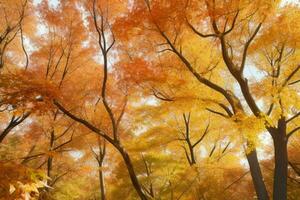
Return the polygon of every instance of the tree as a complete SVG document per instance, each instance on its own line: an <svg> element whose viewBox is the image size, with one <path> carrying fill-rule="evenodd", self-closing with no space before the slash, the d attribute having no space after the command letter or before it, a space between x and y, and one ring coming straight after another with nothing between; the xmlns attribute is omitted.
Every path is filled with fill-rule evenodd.
<svg viewBox="0 0 300 200"><path fill-rule="evenodd" d="M96 160L98 164L99 176L99 183L101 198L101 200L105 200L106 199L105 190L104 178L103 169L103 163L105 158L106 152L106 144L105 140L99 137L98 138L98 154L91 146L91 151L92 151Z"/></svg>
<svg viewBox="0 0 300 200"><path fill-rule="evenodd" d="M140 27L136 37L130 37L130 40L139 43L141 34L150 40L157 41L158 47L152 47L162 53L161 57L170 56L169 52L174 54L177 59L181 61L184 66L198 81L225 99L227 103L217 102L226 115L219 111L210 110L216 114L230 118L235 121L240 121L243 116L250 116L263 121L265 128L270 134L274 140L275 161L273 195L273 199L287 199L287 169L288 165L287 144L289 137L296 132L297 128L290 131L289 122L299 116L292 111L295 105L288 105L283 103L285 97L280 93L284 90L293 91L293 87L288 84L294 83L293 78L298 75L299 66L295 63L286 68L287 73L282 73L281 62L283 51L278 48L277 58L272 57L271 63L280 64L276 67L278 77L281 81L281 85L273 88L281 87L273 94L271 89L267 91L261 97L257 97L256 92L251 88L256 84L249 81L245 74L245 68L249 68L250 59L260 55L259 47L254 51L250 51L258 41L270 32L266 27L279 25L270 17L275 12L275 8L279 6L278 2L270 3L259 1L248 2L232 1L227 2L215 1L167 1L163 3L156 1L136 1L135 6L119 25L125 23L135 27ZM233 91L219 84L217 80L208 77L197 67L197 63L193 62L192 52L188 48L192 35L197 36L201 40L209 38L221 58L222 72L232 76L238 85L241 92L239 96ZM254 185L259 199L269 199L266 191L254 149L248 156L250 163L256 163L251 168ZM289 56L291 49L295 49L296 40L288 46L284 55ZM261 82L264 86L270 80L270 76L264 76ZM268 109L265 109L270 101L266 99L276 97L277 101L271 103ZM257 104L258 98L263 100L263 107ZM281 36L272 35L274 39L280 41ZM277 17L281 22L285 11ZM285 34L293 38L293 33L286 31ZM139 18L148 19L140 24ZM155 62L156 57L146 57ZM275 118L274 110L280 110L277 114ZM242 101L246 101L246 106Z"/></svg>
<svg viewBox="0 0 300 200"><path fill-rule="evenodd" d="M0 50L1 62L0 91L0 196L6 199L96 199L179 199L224 200L255 199L296 200L299 195L299 105L299 28L298 24L299 12L297 5L277 1L215 0L145 0L123 1L116 0L68 1L30 1L0 1L3 18L0 22Z"/></svg>
<svg viewBox="0 0 300 200"><path fill-rule="evenodd" d="M17 36L19 32L21 33L20 37L24 53L26 54L26 60L25 69L28 65L28 59L26 50L23 44L23 30L22 28L24 19L26 14L27 6L27 0L25 1L5 2L1 2L2 18L1 22L0 39L0 68L1 72L6 69L6 64L5 60L8 60L9 64L12 61L7 57L7 52L11 49L10 45L15 41ZM18 125L24 121L31 113L27 112L20 116L13 114L7 126L2 132L0 136L0 144L8 134L12 130ZM1 100L0 106L2 107L1 112L4 112L5 110L9 110L9 105L5 105ZM14 108L10 109L13 110Z"/></svg>
<svg viewBox="0 0 300 200"><path fill-rule="evenodd" d="M126 104L124 102L124 109L121 110L121 112L117 118L116 117L108 103L106 88L107 90L108 70L108 54L115 42L113 32L111 32L112 42L108 43L109 37L108 39L107 31L111 31L110 25L106 17L103 12L104 7L97 7L96 1L94 0L92 7L92 15L94 23L98 38L99 47L101 51L103 61L104 75L102 83L101 94L101 99L104 107L110 119L112 128L112 137L108 134L97 128L87 121L76 116L71 113L67 110L55 99L54 104L65 114L74 120L82 124L105 139L111 144L118 150L126 164L127 169L133 185L141 199L146 200L146 196L143 191L135 173L131 160L127 152L122 145L120 141L118 130L119 123L122 118ZM100 17L100 20L97 18Z"/></svg>

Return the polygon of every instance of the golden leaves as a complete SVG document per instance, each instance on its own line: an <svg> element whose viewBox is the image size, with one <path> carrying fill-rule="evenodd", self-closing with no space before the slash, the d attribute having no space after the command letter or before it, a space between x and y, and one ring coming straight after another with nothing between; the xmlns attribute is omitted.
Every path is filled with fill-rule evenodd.
<svg viewBox="0 0 300 200"><path fill-rule="evenodd" d="M246 153L250 153L257 145L258 147L259 142L258 138L259 134L265 131L265 118L257 118L256 116L252 115L248 116L243 113L238 113L232 118L235 122L235 126L240 134L241 134L241 139L242 141L247 143Z"/></svg>
<svg viewBox="0 0 300 200"><path fill-rule="evenodd" d="M0 162L0 171L1 169L0 178L0 190L1 188L0 194L1 198L10 199L16 199L23 198L21 199L31 200L39 196L39 189L44 187L48 187L46 181L48 178L43 172L25 167L16 163L10 162Z"/></svg>
<svg viewBox="0 0 300 200"><path fill-rule="evenodd" d="M118 72L121 77L120 78L121 80L127 82L125 83L140 84L146 82L163 81L163 75L159 73L159 72L152 64L141 58L135 58L126 63L119 63L118 66Z"/></svg>

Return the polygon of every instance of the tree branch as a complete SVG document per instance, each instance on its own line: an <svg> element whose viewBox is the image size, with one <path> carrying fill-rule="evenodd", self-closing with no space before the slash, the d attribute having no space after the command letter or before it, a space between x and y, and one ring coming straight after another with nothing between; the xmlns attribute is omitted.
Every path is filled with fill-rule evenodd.
<svg viewBox="0 0 300 200"><path fill-rule="evenodd" d="M246 172L233 182L226 187L225 187L224 191L230 188L230 187L238 182L250 172L251 171L248 171Z"/></svg>
<svg viewBox="0 0 300 200"><path fill-rule="evenodd" d="M300 112L299 112L290 118L286 120L286 123L289 123L290 122L299 116L300 116Z"/></svg>
<svg viewBox="0 0 300 200"><path fill-rule="evenodd" d="M287 85L290 79L292 79L294 75L298 72L300 68L300 63L288 76L285 80L282 86L283 87Z"/></svg>
<svg viewBox="0 0 300 200"><path fill-rule="evenodd" d="M232 24L229 30L228 30L223 33L224 35L228 34L234 29L236 22L237 19L239 14L239 10L238 10L234 17ZM226 29L226 24L225 27Z"/></svg>
<svg viewBox="0 0 300 200"><path fill-rule="evenodd" d="M92 131L96 133L105 139L109 142L114 145L115 144L113 139L104 133L99 129L87 121L78 117L71 113L67 110L56 100L53 101L53 102L58 108L61 111L69 117L74 120L80 123Z"/></svg>
<svg viewBox="0 0 300 200"><path fill-rule="evenodd" d="M53 152L54 151L72 142L73 136L73 134L72 134L69 140L53 148Z"/></svg>
<svg viewBox="0 0 300 200"><path fill-rule="evenodd" d="M300 130L300 127L298 127L294 129L287 134L287 139L289 139L296 131Z"/></svg>
<svg viewBox="0 0 300 200"><path fill-rule="evenodd" d="M16 117L14 115L11 119L11 120L7 126L2 132L0 135L0 143L1 143L11 130L17 126L25 120L30 114L30 112L25 113L23 116L20 117Z"/></svg>
<svg viewBox="0 0 300 200"><path fill-rule="evenodd" d="M209 131L209 129L210 123L207 124L209 125L207 125L205 130L203 134L192 146L193 147L194 147L200 143L202 141Z"/></svg>
<svg viewBox="0 0 300 200"><path fill-rule="evenodd" d="M227 118L229 118L229 116L228 116L223 113L213 110L209 108L206 108L206 110L210 112L221 116Z"/></svg>
<svg viewBox="0 0 300 200"><path fill-rule="evenodd" d="M242 74L244 70L247 56L248 49L251 43L259 31L262 25L262 23L259 23L259 24L256 28L254 32L247 42L246 43L244 47L243 56L242 55L242 60L240 68L240 73Z"/></svg>
<svg viewBox="0 0 300 200"><path fill-rule="evenodd" d="M197 30L196 29L188 20L186 17L187 26L188 25L194 33L203 38L212 37L217 37L217 35L215 34L205 34L201 33Z"/></svg>

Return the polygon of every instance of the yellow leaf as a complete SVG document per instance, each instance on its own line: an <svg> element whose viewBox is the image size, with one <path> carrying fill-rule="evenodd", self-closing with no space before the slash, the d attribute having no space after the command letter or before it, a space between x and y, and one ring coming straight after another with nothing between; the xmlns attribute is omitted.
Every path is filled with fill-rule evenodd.
<svg viewBox="0 0 300 200"><path fill-rule="evenodd" d="M10 195L11 194L17 189L13 186L15 185L10 184L9 191Z"/></svg>

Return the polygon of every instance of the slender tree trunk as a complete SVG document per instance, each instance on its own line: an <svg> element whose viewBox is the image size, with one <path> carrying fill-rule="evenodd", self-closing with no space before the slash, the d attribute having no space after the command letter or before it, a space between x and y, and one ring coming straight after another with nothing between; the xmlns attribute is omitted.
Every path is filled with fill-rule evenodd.
<svg viewBox="0 0 300 200"><path fill-rule="evenodd" d="M195 164L196 164L196 160L194 152L194 148L192 146L190 142L188 142L189 149L190 153L190 160L191 158L190 163L191 166Z"/></svg>
<svg viewBox="0 0 300 200"><path fill-rule="evenodd" d="M98 129L92 125L88 122L82 119L77 117L68 111L56 101L54 101L54 104L63 112L67 115L74 120L79 122L84 125L88 128L102 137L116 148L121 155L123 159L127 169L133 186L141 200L147 200L147 196L144 193L136 175L132 162L128 154L124 148L122 146L117 138L117 137L113 139L108 136L109 135L104 134Z"/></svg>
<svg viewBox="0 0 300 200"><path fill-rule="evenodd" d="M103 164L103 160L101 160L98 162L99 170L99 182L100 186L101 198L99 199L103 200L107 199L105 197L105 192L104 179L103 172L101 168L102 168Z"/></svg>
<svg viewBox="0 0 300 200"><path fill-rule="evenodd" d="M50 179L51 178L51 174L53 162L53 156L51 155L49 155L47 161L47 175ZM50 143L49 150L51 154L52 152L51 153L54 143L55 137L54 130L51 131L50 139ZM47 181L48 186L49 184L49 182L51 181ZM46 188L46 191L48 191L48 188Z"/></svg>
<svg viewBox="0 0 300 200"><path fill-rule="evenodd" d="M134 168L131 160L128 154L124 148L118 145L115 145L116 149L117 148L121 155L126 165L131 181L137 193L141 200L147 200L147 198L143 191L141 186L137 178L137 176L134 170Z"/></svg>
<svg viewBox="0 0 300 200"><path fill-rule="evenodd" d="M47 162L47 176L50 177L51 176L52 164L53 159L52 156L49 156Z"/></svg>
<svg viewBox="0 0 300 200"><path fill-rule="evenodd" d="M288 159L287 144L286 127L286 123L284 119L280 119L278 123L278 128L274 130L271 134L273 138L274 147L275 155L275 168L274 173L273 194L273 199L276 200L286 200L287 198L287 185L288 163Z"/></svg>
<svg viewBox="0 0 300 200"><path fill-rule="evenodd" d="M258 200L269 200L268 192L267 191L263 178L260 166L258 161L256 149L255 149L250 152L250 153L246 155L250 168L250 170L254 187L257 195Z"/></svg>

